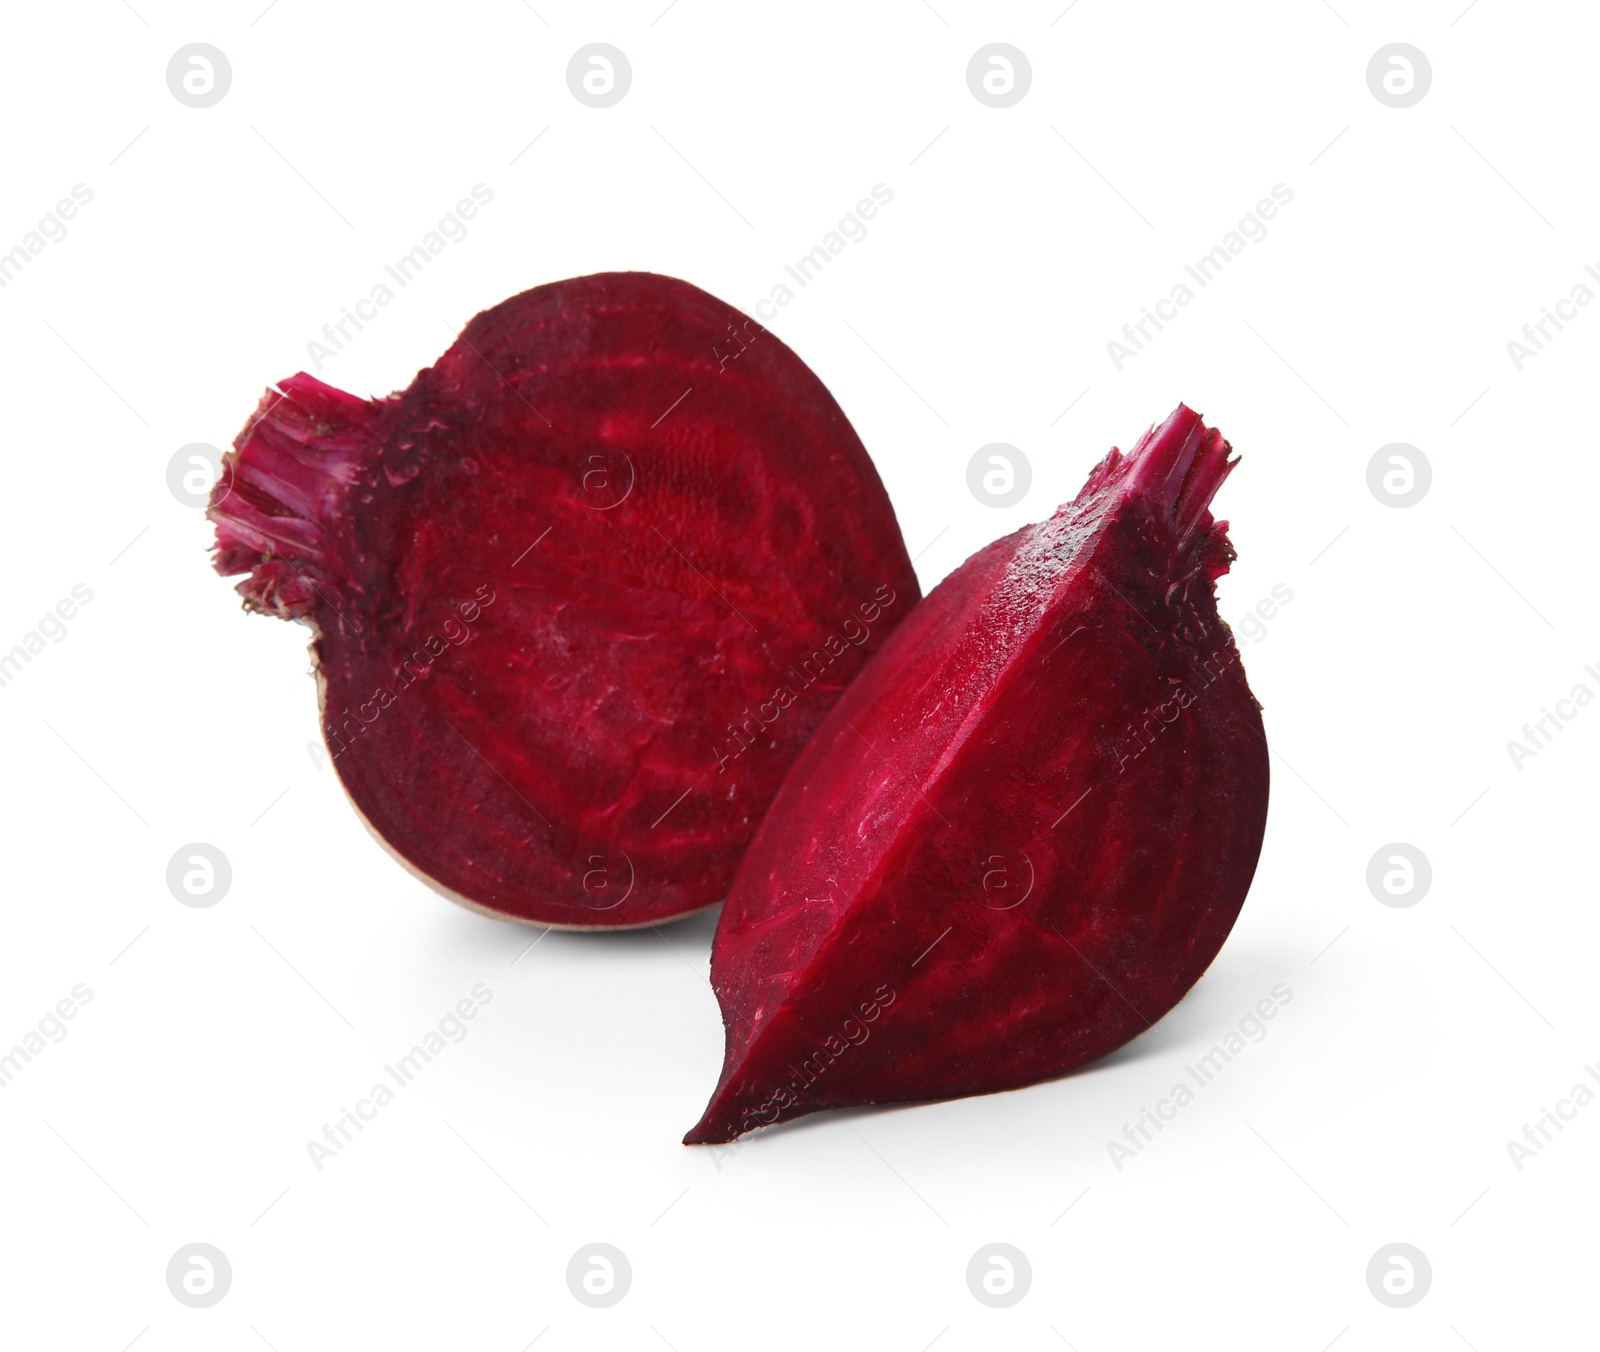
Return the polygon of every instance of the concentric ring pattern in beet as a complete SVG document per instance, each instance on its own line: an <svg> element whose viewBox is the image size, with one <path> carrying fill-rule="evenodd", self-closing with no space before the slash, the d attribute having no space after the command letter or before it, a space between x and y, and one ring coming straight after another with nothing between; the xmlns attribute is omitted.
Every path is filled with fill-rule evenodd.
<svg viewBox="0 0 1600 1352"><path fill-rule="evenodd" d="M373 832L410 868L454 900L524 921L579 927L644 926L718 902L788 767L842 690L919 598L917 583L883 485L843 412L804 362L756 322L688 283L642 272L582 277L529 290L475 317L441 359L398 395L365 401L301 373L269 390L237 442L211 503L218 572L238 575L247 608L312 624L325 739L342 783Z"/></svg>

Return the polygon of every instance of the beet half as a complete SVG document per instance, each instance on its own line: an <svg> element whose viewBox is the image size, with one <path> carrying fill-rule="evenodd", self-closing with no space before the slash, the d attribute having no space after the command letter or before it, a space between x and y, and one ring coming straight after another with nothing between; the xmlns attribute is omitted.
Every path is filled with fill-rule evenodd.
<svg viewBox="0 0 1600 1352"><path fill-rule="evenodd" d="M1213 593L1235 554L1207 505L1232 468L1227 442L1183 406L1125 456L1113 448L1072 504L977 553L922 601L836 704L796 763L743 861L715 934L711 974L726 1026L727 1052L720 1083L686 1143L713 1143L827 1107L943 1099L1018 1087L1067 1073L1115 1049L1168 1013L1215 957L1238 915L1256 866L1265 824L1270 769L1261 718Z"/></svg>
<svg viewBox="0 0 1600 1352"><path fill-rule="evenodd" d="M324 737L343 786L373 833L414 872L452 900L511 919L577 928L643 926L717 903L785 773L827 710L920 594L881 481L842 411L803 361L753 320L686 282L640 272L587 276L530 290L476 316L446 353L399 395L362 400L300 373L270 390L238 439L208 512L217 527L216 570L249 575L238 587L248 608L311 624Z"/></svg>

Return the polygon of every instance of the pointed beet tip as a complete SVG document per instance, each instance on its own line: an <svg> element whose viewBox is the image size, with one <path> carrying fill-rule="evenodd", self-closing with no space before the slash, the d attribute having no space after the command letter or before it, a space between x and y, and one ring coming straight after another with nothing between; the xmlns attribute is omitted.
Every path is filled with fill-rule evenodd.
<svg viewBox="0 0 1600 1352"><path fill-rule="evenodd" d="M729 1143L751 1130L753 1125L747 1113L742 1124L738 1116L741 1100L723 1083L719 1083L706 1106L700 1119L683 1138L684 1145L712 1145Z"/></svg>
<svg viewBox="0 0 1600 1352"><path fill-rule="evenodd" d="M735 1140L739 1133L725 1126L713 1123L709 1108L706 1114L684 1137L682 1143L686 1145L707 1145L724 1144Z"/></svg>

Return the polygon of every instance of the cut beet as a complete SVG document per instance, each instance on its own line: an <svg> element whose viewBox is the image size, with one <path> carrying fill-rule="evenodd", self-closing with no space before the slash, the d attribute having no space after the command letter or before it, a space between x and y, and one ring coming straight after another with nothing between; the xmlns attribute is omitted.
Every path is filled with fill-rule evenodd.
<svg viewBox="0 0 1600 1352"><path fill-rule="evenodd" d="M590 276L536 288L475 317L450 349L402 394L364 401L300 373L269 392L239 438L212 502L219 573L249 573L239 587L247 607L312 624L325 739L343 785L374 834L423 879L454 900L515 919L583 928L646 925L718 902L787 768L838 695L919 595L884 488L842 411L801 359L752 320L685 282L639 273Z"/></svg>
<svg viewBox="0 0 1600 1352"><path fill-rule="evenodd" d="M1268 801L1268 760L1261 719L1213 592L1234 553L1207 505L1231 468L1228 443L1183 406L1125 456L1113 449L1071 505L977 553L920 604L837 703L795 765L743 861L717 929L711 971L728 1035L723 1075L689 1143L726 1141L754 1128L833 1106L940 1099L1012 1088L1060 1075L1106 1054L1159 1020L1205 971L1235 922L1257 863Z"/></svg>

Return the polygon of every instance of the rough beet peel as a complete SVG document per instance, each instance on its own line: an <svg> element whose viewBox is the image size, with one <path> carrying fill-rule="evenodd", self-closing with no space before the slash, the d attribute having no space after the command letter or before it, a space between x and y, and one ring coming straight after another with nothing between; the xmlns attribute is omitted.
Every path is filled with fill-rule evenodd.
<svg viewBox="0 0 1600 1352"><path fill-rule="evenodd" d="M979 552L935 589L864 668L802 752L743 860L715 934L711 973L727 1029L724 1072L688 1143L724 1142L753 1129L832 1106L941 1099L1019 1087L1068 1072L1112 1051L1168 1013L1215 957L1237 917L1257 863L1268 802L1268 759L1261 718L1213 593L1234 552L1207 505L1232 468L1226 441L1183 406L1125 455L1113 449L1072 504Z"/></svg>
<svg viewBox="0 0 1600 1352"><path fill-rule="evenodd" d="M475 317L448 351L399 395L362 400L301 373L270 389L237 441L208 513L217 526L216 570L238 575L247 608L311 624L325 738L342 784L373 833L414 872L453 900L513 919L581 928L647 925L716 903L791 763L834 700L919 599L917 584L882 484L841 409L799 358L753 321L690 284L648 273L583 277L531 290Z"/></svg>

